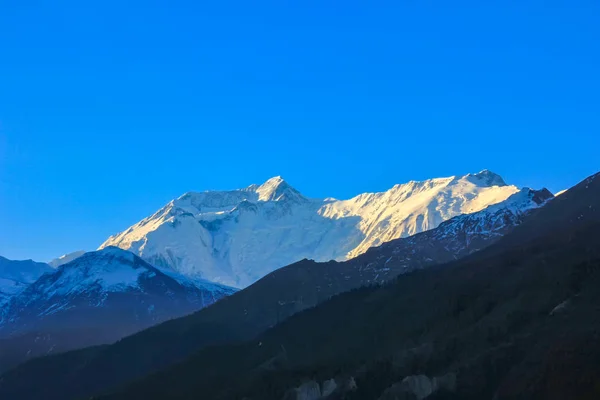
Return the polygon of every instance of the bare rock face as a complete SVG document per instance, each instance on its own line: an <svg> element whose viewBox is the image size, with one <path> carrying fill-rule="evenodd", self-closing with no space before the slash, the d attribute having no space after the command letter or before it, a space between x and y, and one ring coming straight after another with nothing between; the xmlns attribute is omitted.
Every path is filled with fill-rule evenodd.
<svg viewBox="0 0 600 400"><path fill-rule="evenodd" d="M317 400L321 399L321 390L320 385L316 382L311 380L303 384L296 388L290 390L284 395L284 400Z"/></svg>
<svg viewBox="0 0 600 400"><path fill-rule="evenodd" d="M396 383L384 391L383 395L377 400L417 400L416 395L403 386L402 383Z"/></svg>
<svg viewBox="0 0 600 400"><path fill-rule="evenodd" d="M433 380L436 390L444 390L448 392L455 392L457 384L457 377L455 373L449 373L439 377L434 377Z"/></svg>
<svg viewBox="0 0 600 400"><path fill-rule="evenodd" d="M345 392L351 391L355 391L357 389L357 385L355 380L354 377L351 377L347 379L342 386L342 390Z"/></svg>
<svg viewBox="0 0 600 400"><path fill-rule="evenodd" d="M322 389L321 393L323 398L326 398L335 392L338 387L337 383L336 383L335 379L329 379L331 380L324 381L322 385Z"/></svg>
<svg viewBox="0 0 600 400"><path fill-rule="evenodd" d="M399 383L394 384L383 393L379 400L423 400L437 391L441 389L452 392L456 389L456 374L450 373L440 377L429 378L427 375L419 375L407 376Z"/></svg>
<svg viewBox="0 0 600 400"><path fill-rule="evenodd" d="M426 362L431 359L431 358L434 353L434 347L432 343L424 343L424 344L411 348L403 350L393 355L394 365L399 368L405 367L412 364L419 363L421 364Z"/></svg>
<svg viewBox="0 0 600 400"><path fill-rule="evenodd" d="M330 398L335 394L342 394L353 391L357 389L356 380L352 377L347 378L332 378L325 381L320 385L313 380L307 382L295 388L288 390L282 400L324 400Z"/></svg>
<svg viewBox="0 0 600 400"><path fill-rule="evenodd" d="M424 375L416 375L404 378L400 385L402 390L410 392L414 394L417 400L421 400L425 398L431 394L436 390L436 382L428 377Z"/></svg>

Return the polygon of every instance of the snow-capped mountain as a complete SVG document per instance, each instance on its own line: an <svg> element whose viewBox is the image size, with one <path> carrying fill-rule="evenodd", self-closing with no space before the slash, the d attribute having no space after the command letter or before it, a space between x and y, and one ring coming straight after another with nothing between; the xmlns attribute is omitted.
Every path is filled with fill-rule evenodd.
<svg viewBox="0 0 600 400"><path fill-rule="evenodd" d="M425 268L464 256L490 245L524 221L523 225L534 216L533 212L541 211L553 202L545 202L553 196L546 190L536 191L524 189L504 201L471 215L458 216L431 230L405 238L396 239L348 261L319 263L309 260L302 260L274 271L254 284L223 301L184 318L153 327L114 345L105 347L91 357L83 351L75 353L71 364L66 355L57 357L66 368L69 381L85 382L91 389L74 397L85 397L138 379L157 370L162 370L176 364L207 347L250 340L294 314L315 306L333 296L369 283L384 281L416 268ZM98 374L106 368L107 360L114 364L134 365L136 368L123 368L107 382L98 383ZM156 347L156 338L160 338L162 344ZM58 391L58 398L65 393ZM36 366L36 371L43 370Z"/></svg>
<svg viewBox="0 0 600 400"><path fill-rule="evenodd" d="M153 264L170 268L188 276L195 276L236 287L245 287L273 270L304 258L309 258L319 261L349 259L365 252L369 248L397 238L405 237L434 228L444 221L459 215L479 211L490 205L501 202L519 191L517 187L507 185L500 176L486 170L479 173L407 183L395 186L386 192L361 194L349 200L307 198L279 177L273 178L261 185L252 185L243 189L227 191L190 192L170 202L154 214L121 233L111 237L99 247L115 246L132 251Z"/></svg>
<svg viewBox="0 0 600 400"><path fill-rule="evenodd" d="M204 281L193 281L173 271L164 271L149 264L130 252L113 247L108 247L100 251L87 253L71 262L61 266L53 272L45 274L7 302L0 313L0 337L31 332L62 331L77 329L96 330L98 335L112 340L162 321L187 314L209 305L236 290ZM89 340L95 343L99 340Z"/></svg>
<svg viewBox="0 0 600 400"><path fill-rule="evenodd" d="M476 213L460 215L442 223L436 228L410 237L394 240L377 247L370 249L363 255L348 262L359 270L363 279L368 278L362 284L383 282L398 275L414 270L460 258L485 248L514 229L531 211L544 205L550 199L555 198L547 189L535 190L524 188L504 201L490 206Z"/></svg>
<svg viewBox="0 0 600 400"><path fill-rule="evenodd" d="M17 261L9 260L0 256L0 306L4 303L11 297L19 293L44 274L54 271L48 264L35 262L31 260Z"/></svg>
<svg viewBox="0 0 600 400"><path fill-rule="evenodd" d="M85 251L81 250L82 251L77 251L66 254L54 259L47 263L52 267L57 268L62 265L70 262L81 256L86 253Z"/></svg>
<svg viewBox="0 0 600 400"><path fill-rule="evenodd" d="M239 294L252 298L240 301L238 297L232 297L229 304L230 319L239 318L257 324L258 319L267 326L271 326L295 313L314 306L337 294L370 284L380 284L412 271L431 267L459 259L481 250L496 242L519 226L536 211L546 205L553 196L547 189L535 190L524 188L504 201L490 206L478 212L456 216L442 223L436 228L407 237L395 239L380 246L371 248L367 252L347 261L320 263L309 260L303 260L279 269L269 274ZM236 314L231 311L234 302L239 302Z"/></svg>

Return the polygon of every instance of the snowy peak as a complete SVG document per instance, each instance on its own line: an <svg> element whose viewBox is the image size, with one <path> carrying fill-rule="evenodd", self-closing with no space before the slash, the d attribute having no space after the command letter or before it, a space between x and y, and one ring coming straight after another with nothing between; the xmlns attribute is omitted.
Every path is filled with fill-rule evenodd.
<svg viewBox="0 0 600 400"><path fill-rule="evenodd" d="M539 206L543 204L548 200L555 197L548 189L544 188L540 190L535 190L528 188L524 188L524 190L528 191L530 196L531 201L532 201Z"/></svg>
<svg viewBox="0 0 600 400"><path fill-rule="evenodd" d="M397 184L391 189L385 192L375 193L376 194L383 194L391 192L403 192L410 196L417 193L432 189L438 187L443 187L447 186L453 182L457 178L453 177L448 177L446 178L436 178L420 181L410 181L406 183L402 184Z"/></svg>
<svg viewBox="0 0 600 400"><path fill-rule="evenodd" d="M508 186L505 182L502 177L495 173L486 169L484 169L478 173L465 175L463 178L469 181L478 186L486 187L499 186Z"/></svg>
<svg viewBox="0 0 600 400"><path fill-rule="evenodd" d="M109 261L107 260L117 259L126 260L132 263L136 257L133 253L122 249L115 246L108 246L103 249L93 252L86 253L86 258L94 257L95 258L101 260L103 259Z"/></svg>
<svg viewBox="0 0 600 400"><path fill-rule="evenodd" d="M4 303L11 297L19 293L43 275L54 271L50 266L44 263L38 263L31 260L19 261L9 260L0 256L0 304Z"/></svg>
<svg viewBox="0 0 600 400"><path fill-rule="evenodd" d="M419 181L412 181L402 184L398 184L393 187L392 190L418 191L429 190L436 187L440 187L453 186L461 184L471 185L478 188L482 188L501 187L508 186L501 176L485 169L477 173L469 173L465 175L454 176L439 178L435 178Z"/></svg>
<svg viewBox="0 0 600 400"><path fill-rule="evenodd" d="M257 203L258 202L273 202L284 201L303 202L307 200L295 189L279 176L270 179L261 185L254 184L242 189L219 191L189 192L172 201L155 214L163 214L170 211L172 215L187 213L191 215L222 212L227 212L237 207L240 203L245 202Z"/></svg>
<svg viewBox="0 0 600 400"><path fill-rule="evenodd" d="M193 312L235 292L235 289L200 280L192 280L172 271L165 271L151 265L131 252L115 247L107 246L101 250L87 253L43 275L19 293L11 297L0 309L0 338L29 332L62 331L84 329L93 334L85 340L87 346L118 339L123 336L157 323Z"/></svg>
<svg viewBox="0 0 600 400"><path fill-rule="evenodd" d="M234 289L204 281L188 279L173 271L165 271L151 265L131 252L112 246L108 246L100 250L87 253L42 276L16 296L7 304L7 309L0 314L0 328L2 323L18 317L23 310L38 309L38 317L50 315L62 310L66 310L78 305L101 307L115 294L119 296L132 294L132 305L136 304L140 296L170 297L179 293L183 299L192 299L191 304L207 305L216 299L232 293Z"/></svg>
<svg viewBox="0 0 600 400"><path fill-rule="evenodd" d="M94 252L88 252L71 262L59 267L52 284L60 293L68 292L97 290L101 292L117 292L127 290L138 290L144 285L142 281L157 277L173 280L178 284L188 287L201 288L205 289L211 286L218 287L218 285L200 280L192 280L170 270L165 270L151 265L131 252L114 246L108 246Z"/></svg>
<svg viewBox="0 0 600 400"><path fill-rule="evenodd" d="M256 196L256 195L246 190L219 191L193 192L188 192L170 203L166 206L171 208L176 207L191 213L206 212L214 212L229 209L236 206L240 202Z"/></svg>
<svg viewBox="0 0 600 400"><path fill-rule="evenodd" d="M10 260L0 256L0 278L12 279L26 283L30 283L34 281L44 274L52 271L52 268L48 264L36 262L32 260L28 260L18 261Z"/></svg>
<svg viewBox="0 0 600 400"><path fill-rule="evenodd" d="M138 287L138 280L142 275L151 273L151 267L132 253L115 247L107 247L99 251L86 253L80 257L59 267L56 273L48 282L48 286L44 288L44 292L55 294L72 294L78 292L98 291L103 292L115 292ZM137 257L140 261L135 263Z"/></svg>
<svg viewBox="0 0 600 400"><path fill-rule="evenodd" d="M320 214L329 218L336 219L360 217L359 227L364 236L347 254L345 258L353 258L365 252L370 248L395 239L410 236L436 227L443 222L458 215L477 212L489 206L503 201L513 194L519 191L518 187L506 185L502 178L484 169L479 173L409 182L397 185L385 192L363 194L349 200L332 202L325 205L319 210Z"/></svg>
<svg viewBox="0 0 600 400"><path fill-rule="evenodd" d="M419 181L412 181L402 184L397 184L387 192L375 193L375 195L383 195L392 192L400 192L405 193L405 197L409 197L419 193L436 189L455 187L464 192L468 192L480 189L499 187L497 188L508 187L502 177L488 170L484 170L478 173L440 178L435 178Z"/></svg>
<svg viewBox="0 0 600 400"><path fill-rule="evenodd" d="M480 211L456 216L442 223L436 228L408 237L392 240L379 247L370 248L365 254L348 261L357 268L364 276L368 277L365 271L370 268L375 281L382 282L404 273L457 259L485 248L510 232L525 221L531 211L545 205L553 196L547 189L537 190L523 188L503 201L489 206Z"/></svg>
<svg viewBox="0 0 600 400"><path fill-rule="evenodd" d="M538 207L542 205L548 200L554 197L551 192L544 188L540 190L534 190L530 188L524 188L508 197L505 201L495 204L489 206L482 211L488 213L495 212L499 210L507 209L515 213L522 213L530 209Z"/></svg>
<svg viewBox="0 0 600 400"><path fill-rule="evenodd" d="M76 252L69 253L52 260L48 263L51 267L56 268L57 268L61 265L65 264L72 261L86 253L85 251L74 251Z"/></svg>
<svg viewBox="0 0 600 400"><path fill-rule="evenodd" d="M502 202L520 190L516 187L506 184L502 178L486 169L478 173L397 184L386 192L361 194L349 200L321 199L307 199L278 175L259 185L254 184L242 189L225 191L190 192L169 203L156 213L119 234L109 238L101 247L116 246L133 252L152 264L184 274L235 287L245 287L273 270L305 258L321 261L349 259L385 242L435 228L445 221L459 215L477 212L491 205Z"/></svg>
<svg viewBox="0 0 600 400"><path fill-rule="evenodd" d="M297 190L292 187L279 175L268 180L264 183L256 188L256 192L258 195L258 201L271 201L294 200L296 201L305 199Z"/></svg>

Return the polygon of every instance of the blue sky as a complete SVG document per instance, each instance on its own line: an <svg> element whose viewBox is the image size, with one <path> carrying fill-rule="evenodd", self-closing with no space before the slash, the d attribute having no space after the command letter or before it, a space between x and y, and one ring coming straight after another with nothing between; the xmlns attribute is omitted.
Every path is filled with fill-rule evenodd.
<svg viewBox="0 0 600 400"><path fill-rule="evenodd" d="M7 1L2 2L0 17L0 256L46 260L72 250L91 249L187 190L238 188L279 174L307 196L347 198L364 191L384 190L396 183L491 169L515 185L562 190L600 169L600 3L596 1L374 1L284 1L260 2L234 1L205 2L189 1Z"/></svg>

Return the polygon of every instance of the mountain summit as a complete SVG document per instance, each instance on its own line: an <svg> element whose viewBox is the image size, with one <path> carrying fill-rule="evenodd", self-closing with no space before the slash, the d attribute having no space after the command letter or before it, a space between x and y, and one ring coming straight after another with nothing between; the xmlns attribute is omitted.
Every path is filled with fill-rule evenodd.
<svg viewBox="0 0 600 400"><path fill-rule="evenodd" d="M263 184L257 187L256 191L259 201L269 201L292 200L305 200L303 196L295 189L291 186L279 175L268 180Z"/></svg>
<svg viewBox="0 0 600 400"><path fill-rule="evenodd" d="M470 177L473 181L480 185L491 186L505 186L507 185L501 176L489 170L485 169L475 174L467 174L466 177Z"/></svg>
<svg viewBox="0 0 600 400"><path fill-rule="evenodd" d="M9 260L0 256L0 305L6 302L10 297L19 293L25 289L29 285L45 274L54 271L48 264L35 262L31 260L17 261Z"/></svg>
<svg viewBox="0 0 600 400"><path fill-rule="evenodd" d="M71 253L65 254L48 262L49 265L54 268L57 268L62 265L68 263L85 254L86 252L82 250L78 251L72 252Z"/></svg>
<svg viewBox="0 0 600 400"><path fill-rule="evenodd" d="M169 268L189 276L194 276L236 287L245 287L273 270L304 258L320 261L349 259L363 253L369 248L397 238L408 236L437 227L441 223L455 216L479 211L490 205L501 202L519 191L517 187L506 184L501 177L485 169L479 173L417 181L397 185L385 192L361 194L349 200L319 199L306 198L279 176L270 179L260 185L251 185L243 189L223 191L189 192L170 202L158 211L123 232L109 238L100 248L115 246L131 251L155 265Z"/></svg>

